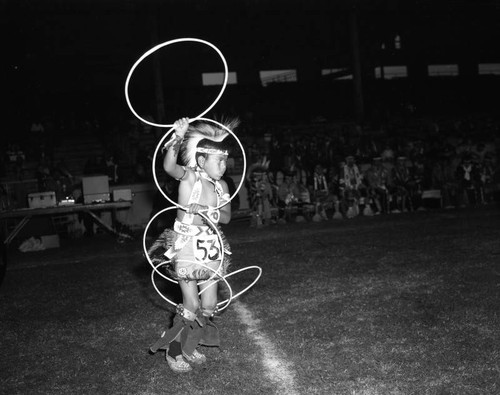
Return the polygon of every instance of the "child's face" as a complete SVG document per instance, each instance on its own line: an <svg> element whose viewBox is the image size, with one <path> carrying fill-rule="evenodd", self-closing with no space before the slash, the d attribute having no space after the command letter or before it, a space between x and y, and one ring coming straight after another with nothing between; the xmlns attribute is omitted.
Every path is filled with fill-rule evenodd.
<svg viewBox="0 0 500 395"><path fill-rule="evenodd" d="M220 180L224 174L226 170L227 166L227 162L228 156L221 154L212 154L207 156L205 160L203 168L208 175L210 177L216 180Z"/></svg>

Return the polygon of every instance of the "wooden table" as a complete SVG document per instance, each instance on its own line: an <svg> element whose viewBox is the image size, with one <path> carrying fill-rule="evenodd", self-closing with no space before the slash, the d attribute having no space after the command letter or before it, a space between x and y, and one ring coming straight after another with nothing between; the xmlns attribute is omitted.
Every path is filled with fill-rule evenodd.
<svg viewBox="0 0 500 395"><path fill-rule="evenodd" d="M129 209L133 203L129 201L121 201L117 202L110 202L90 204L76 204L60 205L52 207L38 208L24 208L4 211L0 211L0 221L4 221L8 219L21 218L9 235L6 229L3 244L7 247L23 227L28 223L30 219L36 216L49 216L76 213L83 212L89 214L95 223L111 233L116 235L121 238L132 238L131 236L120 232L116 229L116 211L120 209ZM94 213L100 211L111 211L112 215L112 227L102 221L100 217ZM7 229L6 225L4 228Z"/></svg>

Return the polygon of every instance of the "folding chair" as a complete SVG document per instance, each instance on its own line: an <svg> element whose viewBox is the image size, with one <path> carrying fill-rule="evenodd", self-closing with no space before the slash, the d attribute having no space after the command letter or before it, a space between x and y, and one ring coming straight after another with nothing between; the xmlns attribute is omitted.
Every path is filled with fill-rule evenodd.
<svg viewBox="0 0 500 395"><path fill-rule="evenodd" d="M439 208L443 208L443 200L441 190L437 189L432 189L434 190L424 190L421 197L423 203L427 200L431 200L435 202L437 202Z"/></svg>

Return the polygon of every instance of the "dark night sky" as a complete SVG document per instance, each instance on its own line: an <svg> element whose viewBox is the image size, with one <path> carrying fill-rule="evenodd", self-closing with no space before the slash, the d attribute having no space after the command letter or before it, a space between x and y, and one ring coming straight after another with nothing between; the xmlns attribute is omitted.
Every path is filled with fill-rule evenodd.
<svg viewBox="0 0 500 395"><path fill-rule="evenodd" d="M245 69L287 69L304 65L310 59L321 68L340 67L350 63L348 20L349 0L313 1L256 0L220 1L196 0L175 1L103 0L98 1L56 0L4 1L2 5L2 37L6 39L2 61L3 92L11 107L8 113L28 117L39 111L58 113L58 109L102 107L106 102L119 101L123 107L123 85L128 71L137 58L155 44L180 37L198 37L215 43L224 54L231 70L240 72ZM484 0L474 1L427 1L375 0L358 2L358 19L361 48L365 62L377 63L381 41L390 42L394 34L401 34L407 49L415 50L429 62L457 62L461 59L475 59L479 62L500 62L498 51L500 40L500 2ZM191 68L198 64L201 71L221 71L209 62L199 62L197 55L192 55L189 63ZM175 58L175 62L181 65L184 59ZM153 29L156 16L158 30Z"/></svg>

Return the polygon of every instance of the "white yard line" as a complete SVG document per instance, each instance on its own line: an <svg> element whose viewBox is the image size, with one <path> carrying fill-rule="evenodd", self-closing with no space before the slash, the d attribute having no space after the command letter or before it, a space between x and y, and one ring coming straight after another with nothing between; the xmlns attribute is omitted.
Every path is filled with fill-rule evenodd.
<svg viewBox="0 0 500 395"><path fill-rule="evenodd" d="M263 357L263 363L266 374L271 381L275 382L279 388L276 392L280 394L294 395L298 395L296 388L292 364L280 358L280 353L269 338L265 334L261 332L259 326L260 320L254 318L252 313L242 302L234 301L232 307L237 313L241 322L248 327L246 332L261 350Z"/></svg>

